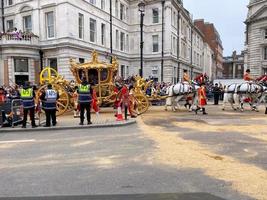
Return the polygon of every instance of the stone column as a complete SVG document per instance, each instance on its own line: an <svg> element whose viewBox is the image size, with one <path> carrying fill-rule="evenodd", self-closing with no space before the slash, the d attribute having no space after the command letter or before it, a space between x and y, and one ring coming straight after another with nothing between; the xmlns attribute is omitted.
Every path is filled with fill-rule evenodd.
<svg viewBox="0 0 267 200"><path fill-rule="evenodd" d="M9 72L8 61L6 58L4 61L4 83L5 85L9 85Z"/></svg>
<svg viewBox="0 0 267 200"><path fill-rule="evenodd" d="M40 76L39 76L41 71L40 70L40 61L38 60L34 60L34 68L35 80L35 84L39 84L40 82Z"/></svg>
<svg viewBox="0 0 267 200"><path fill-rule="evenodd" d="M233 62L233 79L235 79L236 75L236 64L237 63Z"/></svg>

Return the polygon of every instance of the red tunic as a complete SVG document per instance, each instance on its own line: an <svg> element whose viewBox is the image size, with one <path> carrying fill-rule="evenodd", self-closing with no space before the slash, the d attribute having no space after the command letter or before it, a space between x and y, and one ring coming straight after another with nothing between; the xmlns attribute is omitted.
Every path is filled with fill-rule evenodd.
<svg viewBox="0 0 267 200"><path fill-rule="evenodd" d="M243 77L243 78L245 81L249 81L253 80L250 75L249 73L245 73Z"/></svg>
<svg viewBox="0 0 267 200"><path fill-rule="evenodd" d="M202 87L198 89L198 94L199 102L199 106L203 106L207 105L207 100L205 87Z"/></svg>
<svg viewBox="0 0 267 200"><path fill-rule="evenodd" d="M95 112L99 112L99 108L98 103L97 94L95 90L93 90L93 93L92 98L93 96L91 106Z"/></svg>

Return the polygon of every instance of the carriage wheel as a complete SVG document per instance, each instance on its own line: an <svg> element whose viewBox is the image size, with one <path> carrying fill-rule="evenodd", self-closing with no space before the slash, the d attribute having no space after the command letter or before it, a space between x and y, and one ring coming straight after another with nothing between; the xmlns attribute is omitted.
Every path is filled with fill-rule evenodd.
<svg viewBox="0 0 267 200"><path fill-rule="evenodd" d="M54 69L50 67L47 67L43 69L40 74L40 84L51 83L55 80L56 80L60 77L59 76L58 72Z"/></svg>
<svg viewBox="0 0 267 200"><path fill-rule="evenodd" d="M53 84L53 89L56 90L59 94L59 99L57 101L57 116L64 114L68 109L70 103L70 99L68 94L64 88L60 85L56 84ZM37 95L39 99L40 93L41 95L41 90L47 89L46 88L47 86L45 85L43 86L38 90Z"/></svg>
<svg viewBox="0 0 267 200"><path fill-rule="evenodd" d="M148 110L150 104L147 98L147 97L142 94L136 94L135 97L137 101L138 110L139 114L143 114L144 113Z"/></svg>

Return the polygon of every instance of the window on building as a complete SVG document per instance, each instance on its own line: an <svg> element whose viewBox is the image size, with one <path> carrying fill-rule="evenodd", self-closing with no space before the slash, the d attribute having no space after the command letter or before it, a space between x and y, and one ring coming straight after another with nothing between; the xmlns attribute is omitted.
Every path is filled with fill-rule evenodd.
<svg viewBox="0 0 267 200"><path fill-rule="evenodd" d="M106 38L106 28L105 24L102 23L101 26L101 44L104 45L105 45L105 44L106 40L105 42Z"/></svg>
<svg viewBox="0 0 267 200"><path fill-rule="evenodd" d="M158 52L159 50L159 39L158 35L154 35L152 36L153 44L153 52Z"/></svg>
<svg viewBox="0 0 267 200"><path fill-rule="evenodd" d="M154 8L153 10L152 8L153 19L153 23L159 23L159 9L158 8Z"/></svg>
<svg viewBox="0 0 267 200"><path fill-rule="evenodd" d="M47 38L51 38L55 37L55 33L54 20L54 12L50 12L46 13L46 23L47 29L46 27L47 31Z"/></svg>
<svg viewBox="0 0 267 200"><path fill-rule="evenodd" d="M129 52L129 35L127 33L126 38L126 51Z"/></svg>
<svg viewBox="0 0 267 200"><path fill-rule="evenodd" d="M14 27L14 25L13 20L7 20L6 25L7 23L7 31L12 31Z"/></svg>
<svg viewBox="0 0 267 200"><path fill-rule="evenodd" d="M126 77L129 77L129 66L126 66Z"/></svg>
<svg viewBox="0 0 267 200"><path fill-rule="evenodd" d="M264 34L264 38L267 39L267 29L265 29Z"/></svg>
<svg viewBox="0 0 267 200"><path fill-rule="evenodd" d="M95 20L91 18L90 19L90 41L92 42L96 42L96 20Z"/></svg>
<svg viewBox="0 0 267 200"><path fill-rule="evenodd" d="M32 23L31 16L27 16L23 17L23 29L24 31L29 33L32 32Z"/></svg>
<svg viewBox="0 0 267 200"><path fill-rule="evenodd" d="M176 13L177 12L173 11L173 26L176 26Z"/></svg>
<svg viewBox="0 0 267 200"><path fill-rule="evenodd" d="M15 72L29 72L28 61L28 59L26 58L14 58L14 62Z"/></svg>
<svg viewBox="0 0 267 200"><path fill-rule="evenodd" d="M105 10L106 0L101 0L101 9L104 10Z"/></svg>
<svg viewBox="0 0 267 200"><path fill-rule="evenodd" d="M121 65L121 77L124 78L125 78L125 65Z"/></svg>
<svg viewBox="0 0 267 200"><path fill-rule="evenodd" d="M152 76L154 77L158 76L158 66L154 66L153 68L152 66Z"/></svg>
<svg viewBox="0 0 267 200"><path fill-rule="evenodd" d="M127 6L126 8L126 20L130 19L129 18L129 10Z"/></svg>
<svg viewBox="0 0 267 200"><path fill-rule="evenodd" d="M78 32L79 30L79 38L82 39L84 38L84 15L79 13L78 22L79 28Z"/></svg>
<svg viewBox="0 0 267 200"><path fill-rule="evenodd" d="M119 5L118 0L116 0L115 3L115 16L118 17L118 11L119 7L118 9Z"/></svg>
<svg viewBox="0 0 267 200"><path fill-rule="evenodd" d="M49 58L48 61L49 67L55 69L57 71L58 71L57 62L57 58Z"/></svg>
<svg viewBox="0 0 267 200"><path fill-rule="evenodd" d="M120 38L120 50L123 51L124 51L125 47L125 33L122 33L121 31Z"/></svg>
<svg viewBox="0 0 267 200"><path fill-rule="evenodd" d="M119 49L119 32L120 31L116 30L116 49Z"/></svg>
<svg viewBox="0 0 267 200"><path fill-rule="evenodd" d="M264 60L267 60L267 46L265 47L264 48Z"/></svg>
<svg viewBox="0 0 267 200"><path fill-rule="evenodd" d="M13 5L13 0L7 0L6 3L7 6L9 6Z"/></svg>
<svg viewBox="0 0 267 200"><path fill-rule="evenodd" d="M85 59L83 58L79 58L79 63L85 63Z"/></svg>
<svg viewBox="0 0 267 200"><path fill-rule="evenodd" d="M96 0L89 0L89 4L90 3L94 5L96 4Z"/></svg>
<svg viewBox="0 0 267 200"><path fill-rule="evenodd" d="M125 6L122 4L120 4L120 20L124 20L125 18Z"/></svg>

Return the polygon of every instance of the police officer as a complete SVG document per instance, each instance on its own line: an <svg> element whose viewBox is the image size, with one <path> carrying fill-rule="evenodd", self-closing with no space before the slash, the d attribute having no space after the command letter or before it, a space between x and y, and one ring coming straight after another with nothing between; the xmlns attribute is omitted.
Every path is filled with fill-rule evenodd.
<svg viewBox="0 0 267 200"><path fill-rule="evenodd" d="M90 112L92 99L93 91L90 84L87 82L86 78L83 78L83 80L81 84L79 85L78 90L78 102L80 106L80 125L83 125L84 123L84 113L86 109L87 115L87 123L88 125L92 124L91 119L91 114Z"/></svg>
<svg viewBox="0 0 267 200"><path fill-rule="evenodd" d="M56 108L58 97L59 99L59 93L53 89L51 84L48 84L47 89L42 93L40 98L42 101L42 107L45 111L46 117L46 125L43 127L50 127L51 125L51 118L52 120L52 125L55 126L56 126L57 123L56 118L56 114L57 106Z"/></svg>
<svg viewBox="0 0 267 200"><path fill-rule="evenodd" d="M23 116L22 128L26 128L26 125L28 112L30 113L30 117L32 128L36 128L35 120L34 116L35 112L35 104L34 100L35 96L35 93L33 89L30 85L29 82L27 82L23 85L25 86L21 89L19 94L22 101L24 117Z"/></svg>

